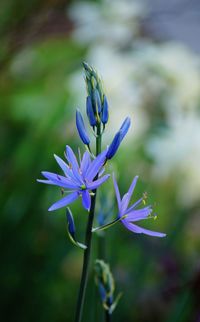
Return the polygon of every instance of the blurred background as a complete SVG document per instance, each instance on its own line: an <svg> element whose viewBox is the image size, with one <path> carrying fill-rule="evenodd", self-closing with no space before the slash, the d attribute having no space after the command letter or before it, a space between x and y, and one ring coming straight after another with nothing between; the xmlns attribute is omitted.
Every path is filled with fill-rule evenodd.
<svg viewBox="0 0 200 322"><path fill-rule="evenodd" d="M75 127L75 110L77 106L84 111L86 94L81 63L86 61L96 67L103 79L110 108L110 119L104 137L104 147L109 143L125 116L129 115L132 120L132 126L118 153L109 165L108 171L117 173L120 189L125 194L133 177L138 174L140 178L134 197L139 197L145 191L148 195L148 203L152 203L159 219L143 223L147 228L168 233L165 240L132 234L119 224L106 231L107 248L106 255L116 281L116 292L123 291L123 296L114 314L113 321L156 322L200 322L200 209L200 45L199 41L200 21L200 3L196 0L171 0L167 2L160 0L121 0L82 1L50 0L0 0L0 147L1 205L0 226L1 256L0 273L1 284L0 321L31 322L69 322L73 320L82 262L82 251L71 245L67 238L65 214L63 209L49 214L48 207L61 196L59 189L37 183L41 170L59 171L53 156L54 152L62 157L66 143L76 148L81 145ZM94 302L95 289L91 272L83 321L102 321ZM79 201L72 205L79 240L84 240L84 232L87 216ZM112 216L116 216L116 204L113 195L105 191L112 191L112 182L107 182L101 192L111 206ZM97 235L93 244L94 259L97 251Z"/></svg>

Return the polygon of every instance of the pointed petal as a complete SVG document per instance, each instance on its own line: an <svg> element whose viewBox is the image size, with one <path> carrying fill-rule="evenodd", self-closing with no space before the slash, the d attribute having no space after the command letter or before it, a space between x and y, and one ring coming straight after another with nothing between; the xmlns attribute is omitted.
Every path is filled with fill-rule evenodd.
<svg viewBox="0 0 200 322"><path fill-rule="evenodd" d="M142 228L134 224L127 222L125 218L123 221L122 219L122 222L127 229L135 233L141 234L142 233L150 236L159 237L164 237L167 235L163 233L162 233L149 230Z"/></svg>
<svg viewBox="0 0 200 322"><path fill-rule="evenodd" d="M69 179L67 179L67 178L57 174L45 171L42 172L42 173L44 177L53 182L54 182L54 184L59 186L62 187L70 189L77 189L79 188L78 185L73 182Z"/></svg>
<svg viewBox="0 0 200 322"><path fill-rule="evenodd" d="M70 163L72 167L76 168L78 171L79 167L79 166L75 155L73 151L70 146L67 145L66 148L66 153L68 162Z"/></svg>
<svg viewBox="0 0 200 322"><path fill-rule="evenodd" d="M130 222L133 222L145 219L146 218L151 214L152 210L153 209L149 206L150 207L142 208L144 209L133 210L128 213L127 212L127 216L126 220Z"/></svg>
<svg viewBox="0 0 200 322"><path fill-rule="evenodd" d="M105 150L94 159L91 163L91 164L86 172L85 177L87 180L88 181L92 181L97 174L100 170L104 164L106 157L106 155L107 151Z"/></svg>
<svg viewBox="0 0 200 322"><path fill-rule="evenodd" d="M113 174L113 180L116 196L118 205L118 209L120 209L121 205L121 199L119 190L118 186L114 173Z"/></svg>
<svg viewBox="0 0 200 322"><path fill-rule="evenodd" d="M58 164L63 171L66 176L71 179L72 179L75 183L76 179L74 176L72 171L66 163L59 157L55 154L54 155L54 156Z"/></svg>
<svg viewBox="0 0 200 322"><path fill-rule="evenodd" d="M83 177L88 168L91 162L90 155L88 151L86 151L83 155L83 157L81 163L81 171L83 175Z"/></svg>
<svg viewBox="0 0 200 322"><path fill-rule="evenodd" d="M58 185L56 183L51 181L52 180L45 180L37 179L37 182L42 183L53 185Z"/></svg>
<svg viewBox="0 0 200 322"><path fill-rule="evenodd" d="M125 214L127 209L126 204L127 206L128 193L126 193L122 198L121 205L119 210L120 214Z"/></svg>
<svg viewBox="0 0 200 322"><path fill-rule="evenodd" d="M66 148L66 153L69 164L71 165L72 171L77 181L81 184L83 184L83 181L79 171L79 166L75 155L71 148L67 145Z"/></svg>
<svg viewBox="0 0 200 322"><path fill-rule="evenodd" d="M88 191L89 190L84 190L82 193L82 203L84 208L89 211L90 210L91 202L91 197Z"/></svg>
<svg viewBox="0 0 200 322"><path fill-rule="evenodd" d="M125 194L122 200L122 211L124 214L124 210L125 212L127 208L129 203L134 190L136 184L138 179L138 176L135 176L132 182L126 195Z"/></svg>
<svg viewBox="0 0 200 322"><path fill-rule="evenodd" d="M92 182L93 183L87 184L87 188L91 190L95 189L97 188L107 180L110 176L109 174L105 175L101 178Z"/></svg>
<svg viewBox="0 0 200 322"><path fill-rule="evenodd" d="M127 209L127 213L128 213L137 207L143 200L143 198L140 198L139 200L135 202L132 206Z"/></svg>
<svg viewBox="0 0 200 322"><path fill-rule="evenodd" d="M78 192L74 192L70 194L61 199L52 205L48 210L51 211L64 207L68 205L73 202L78 198L79 194Z"/></svg>
<svg viewBox="0 0 200 322"><path fill-rule="evenodd" d="M68 172L68 165L59 157L55 154L54 153L54 157L58 164L65 174Z"/></svg>

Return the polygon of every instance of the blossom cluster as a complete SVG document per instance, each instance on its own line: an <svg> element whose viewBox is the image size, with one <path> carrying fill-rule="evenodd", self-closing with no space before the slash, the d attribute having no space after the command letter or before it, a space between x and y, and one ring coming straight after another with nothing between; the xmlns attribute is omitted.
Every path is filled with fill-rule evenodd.
<svg viewBox="0 0 200 322"><path fill-rule="evenodd" d="M62 194L67 194L65 196L51 206L48 211L58 210L57 209L68 206L81 196L83 206L89 213L91 208L91 197L101 185L109 179L110 174L104 174L107 163L114 157L118 150L131 125L131 121L129 117L124 120L120 128L115 135L109 146L105 148L103 152L97 153L96 157L92 154L90 145L91 141L86 128L81 112L77 108L76 115L76 126L81 140L87 149L81 157L79 152L80 163L77 159L72 149L67 144L65 154L66 162L55 154L55 158L63 173L62 175L45 171L41 172L45 179L38 179L39 182L56 186L61 187ZM86 63L83 64L87 89L86 108L86 112L89 123L93 130L95 135L101 138L108 121L108 101L103 89L102 82L97 72L90 66ZM135 187L138 177L135 177L128 191L121 200L118 186L115 178L113 174L113 179L118 207L118 213L115 222L120 222L129 230L135 233L142 233L153 236L164 238L165 234L152 231L140 227L134 224L140 220L151 218L152 207L148 206L138 209L138 206L141 205L143 198L135 202L132 206L128 208L129 203ZM68 226L73 228L73 221L70 209L68 212ZM74 229L71 228L71 237L74 233Z"/></svg>

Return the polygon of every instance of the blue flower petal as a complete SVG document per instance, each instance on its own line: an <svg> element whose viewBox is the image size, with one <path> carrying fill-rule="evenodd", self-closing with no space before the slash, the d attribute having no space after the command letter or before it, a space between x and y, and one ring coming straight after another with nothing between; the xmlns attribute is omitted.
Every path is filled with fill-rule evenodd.
<svg viewBox="0 0 200 322"><path fill-rule="evenodd" d="M158 232L153 231L146 229L140 227L136 225L126 221L126 219L125 219L123 220L122 221L122 222L127 229L135 233L141 234L142 233L150 236L159 237L165 237L166 235L166 234Z"/></svg>
<svg viewBox="0 0 200 322"><path fill-rule="evenodd" d="M79 183L81 185L83 184L83 180L80 174L79 170L79 166L75 155L71 148L67 145L66 148L66 153L69 164L71 165L72 171L76 179Z"/></svg>
<svg viewBox="0 0 200 322"><path fill-rule="evenodd" d="M91 163L90 155L88 151L86 151L83 155L82 161L81 162L81 166L80 168L83 175L84 177L84 175Z"/></svg>
<svg viewBox="0 0 200 322"><path fill-rule="evenodd" d="M38 179L35 181L42 183L54 185L58 185L50 180L46 180Z"/></svg>
<svg viewBox="0 0 200 322"><path fill-rule="evenodd" d="M138 176L135 176L132 182L128 191L124 196L122 200L121 210L123 214L124 214L124 213L126 210L130 201L132 195L136 184L138 179Z"/></svg>
<svg viewBox="0 0 200 322"><path fill-rule="evenodd" d="M96 189L106 181L110 176L108 173L107 175L105 175L101 178L92 182L92 183L87 184L87 189L93 190Z"/></svg>
<svg viewBox="0 0 200 322"><path fill-rule="evenodd" d="M54 157L61 169L63 170L64 174L67 174L69 166L68 168L68 166L62 159L55 154L54 153Z"/></svg>
<svg viewBox="0 0 200 322"><path fill-rule="evenodd" d="M88 182L92 181L97 174L100 170L104 164L106 157L106 155L107 151L105 150L100 154L92 161L90 166L86 172L85 177Z"/></svg>
<svg viewBox="0 0 200 322"><path fill-rule="evenodd" d="M42 172L42 173L44 177L53 182L57 185L61 187L67 188L70 189L78 189L78 185L69 179L67 179L67 178L57 174L45 171Z"/></svg>
<svg viewBox="0 0 200 322"><path fill-rule="evenodd" d="M128 213L134 209L138 206L140 206L138 205L142 203L141 202L145 199L141 198L139 200L135 202L132 206L127 209L127 213Z"/></svg>
<svg viewBox="0 0 200 322"><path fill-rule="evenodd" d="M85 189L82 193L82 203L84 208L89 211L90 210L91 202L91 197L88 191L86 190Z"/></svg>
<svg viewBox="0 0 200 322"><path fill-rule="evenodd" d="M133 210L129 212L125 214L127 214L126 221L134 222L137 221L145 219L151 214L152 210L153 209L149 206L150 207L146 207L142 209L134 210Z"/></svg>
<svg viewBox="0 0 200 322"><path fill-rule="evenodd" d="M78 192L74 192L70 194L61 199L52 205L48 210L51 211L64 207L75 201L79 196L79 193Z"/></svg>
<svg viewBox="0 0 200 322"><path fill-rule="evenodd" d="M76 182L76 178L75 178L73 173L72 171L66 163L59 157L55 154L54 155L54 156L58 164L63 171L66 176L71 179L75 182Z"/></svg>

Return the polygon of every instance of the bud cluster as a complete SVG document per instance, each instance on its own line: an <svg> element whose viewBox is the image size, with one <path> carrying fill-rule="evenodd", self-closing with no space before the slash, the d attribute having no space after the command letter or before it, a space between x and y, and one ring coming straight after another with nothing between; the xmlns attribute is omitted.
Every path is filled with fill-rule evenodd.
<svg viewBox="0 0 200 322"><path fill-rule="evenodd" d="M121 296L121 294L119 294L115 300L114 302L114 297L115 285L113 277L108 264L107 264L102 260L96 260L95 263L95 275L96 283L98 287L101 299L104 309L108 311L109 314L113 314L112 313L116 307Z"/></svg>
<svg viewBox="0 0 200 322"><path fill-rule="evenodd" d="M105 126L105 125L108 121L109 114L108 111L108 104L106 96L104 93L103 88L102 81L97 72L90 66L86 63L84 62L83 64L85 72L85 78L87 90L88 95L86 99L86 105L87 115L91 126L94 127L101 123Z"/></svg>

